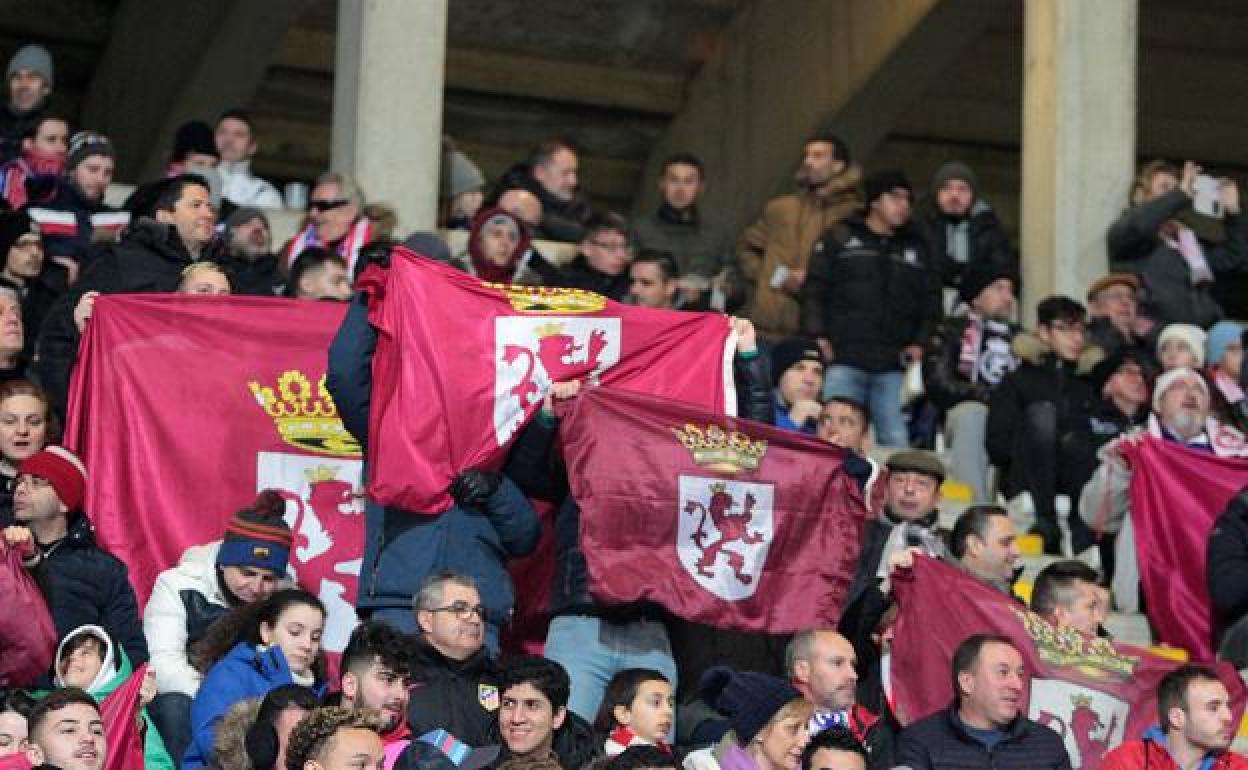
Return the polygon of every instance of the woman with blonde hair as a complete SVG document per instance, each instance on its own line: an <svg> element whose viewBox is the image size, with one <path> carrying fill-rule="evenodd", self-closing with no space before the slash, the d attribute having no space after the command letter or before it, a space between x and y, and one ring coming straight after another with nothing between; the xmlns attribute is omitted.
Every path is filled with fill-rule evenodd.
<svg viewBox="0 0 1248 770"><path fill-rule="evenodd" d="M755 672L737 672L724 667L713 667L703 675L700 688L703 700L728 718L729 730L715 746L690 753L683 762L684 770L796 770L800 765L802 753L810 738L808 724L815 707L790 684L782 679Z"/></svg>

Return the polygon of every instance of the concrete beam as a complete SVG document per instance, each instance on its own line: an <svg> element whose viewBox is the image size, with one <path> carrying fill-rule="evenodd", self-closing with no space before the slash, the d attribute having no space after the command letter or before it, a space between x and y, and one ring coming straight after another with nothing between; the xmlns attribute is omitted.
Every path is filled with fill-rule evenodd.
<svg viewBox="0 0 1248 770"><path fill-rule="evenodd" d="M269 63L267 52L272 50L306 5L308 0L267 0L263 3L235 0L212 3L168 3L157 0L123 0L115 13L113 31L84 101L82 122L106 133L118 148L118 178L146 180L160 175L177 125L195 118L211 121L223 109L248 103Z"/></svg>
<svg viewBox="0 0 1248 770"><path fill-rule="evenodd" d="M739 227L753 217L767 198L791 187L791 176L806 136L827 125L845 136L855 154L865 158L884 139L894 119L954 62L956 55L989 25L997 4L989 0L895 0L884 6L874 0L754 0L743 7L726 32L718 58L706 63L690 88L688 102L652 152L638 190L642 210L655 206L654 180L664 157L678 150L692 150L703 157L708 173L707 205L730 227Z"/></svg>

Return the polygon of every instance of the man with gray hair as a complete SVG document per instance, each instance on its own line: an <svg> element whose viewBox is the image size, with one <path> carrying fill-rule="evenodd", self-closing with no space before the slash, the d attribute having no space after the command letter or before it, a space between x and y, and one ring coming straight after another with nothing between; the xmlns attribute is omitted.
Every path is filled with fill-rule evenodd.
<svg viewBox="0 0 1248 770"><path fill-rule="evenodd" d="M6 162L19 156L21 151L21 139L40 119L54 84L54 67L51 55L45 47L35 44L28 44L19 49L9 61L6 72L9 97L4 109L0 111L0 162Z"/></svg>
<svg viewBox="0 0 1248 770"><path fill-rule="evenodd" d="M500 703L497 669L485 646L485 627L480 595L473 579L461 574L445 572L428 576L412 599L419 632L418 641L411 655L412 688L408 709L408 722L413 735L423 735L435 729L443 729L468 746L481 746L496 742L490 735Z"/></svg>
<svg viewBox="0 0 1248 770"><path fill-rule="evenodd" d="M329 170L317 178L308 198L307 225L291 239L283 251L284 267L288 270L299 255L308 248L321 247L343 258L347 263L347 273L352 276L361 248L374 239L372 223L363 213L364 198L356 182L347 174Z"/></svg>

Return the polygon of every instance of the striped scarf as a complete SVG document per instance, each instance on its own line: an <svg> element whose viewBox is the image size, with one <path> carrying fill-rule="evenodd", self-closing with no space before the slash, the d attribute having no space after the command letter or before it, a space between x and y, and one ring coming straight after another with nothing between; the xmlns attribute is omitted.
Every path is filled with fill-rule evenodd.
<svg viewBox="0 0 1248 770"><path fill-rule="evenodd" d="M347 275L353 275L361 248L372 240L372 223L367 217L361 216L352 225L345 236L339 240L335 252L347 262ZM288 270L300 253L309 248L326 246L315 232L314 225L309 224L295 236L286 256Z"/></svg>

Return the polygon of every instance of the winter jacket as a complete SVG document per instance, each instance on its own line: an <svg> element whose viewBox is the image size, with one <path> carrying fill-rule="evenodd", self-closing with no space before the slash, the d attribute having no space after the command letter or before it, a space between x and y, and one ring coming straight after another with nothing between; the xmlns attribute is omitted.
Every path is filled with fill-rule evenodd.
<svg viewBox="0 0 1248 770"><path fill-rule="evenodd" d="M262 699L257 697L245 699L231 706L218 725L213 749L211 766L216 770L256 770L247 751L246 738L248 732L257 719Z"/></svg>
<svg viewBox="0 0 1248 770"><path fill-rule="evenodd" d="M1167 748L1168 744L1164 734L1155 726L1146 731L1142 739L1126 741L1104 755L1100 766L1101 770L1182 770ZM1235 752L1227 750L1222 752L1208 754L1198 766L1198 770L1248 770L1248 758Z"/></svg>
<svg viewBox="0 0 1248 770"><path fill-rule="evenodd" d="M501 693L498 688L498 670L484 646L467 660L459 661L447 657L420 638L412 647L411 662L412 685L407 716L408 725L413 735L420 736L436 729L444 729L469 746L478 747L487 745L494 740Z"/></svg>
<svg viewBox="0 0 1248 770"><path fill-rule="evenodd" d="M899 734L896 757L897 765L919 770L1070 770L1071 764L1062 739L1052 730L1020 715L1006 730L1006 738L990 750L970 735L958 715L956 706L951 706L910 725Z"/></svg>
<svg viewBox="0 0 1248 770"><path fill-rule="evenodd" d="M147 662L148 654L134 592L130 584L127 567L119 560L96 545L92 528L86 516L80 513L71 515L67 537L53 543L39 545L41 556L33 571L34 577L44 593L59 637L63 638L70 632L80 627L93 625L103 627L111 638L117 641L135 666Z"/></svg>
<svg viewBox="0 0 1248 770"><path fill-rule="evenodd" d="M83 626L67 634L60 642L55 659L59 663L62 659L62 651L73 638L84 635L90 635L100 640L104 648L103 664L94 682L86 688L87 693L101 702L126 682L135 672L124 649L117 649L105 629L99 626ZM177 766L169 754L160 735L145 708L141 714L145 727L143 732L144 744L144 770L173 770ZM55 681L56 688L66 687L58 670Z"/></svg>
<svg viewBox="0 0 1248 770"><path fill-rule="evenodd" d="M45 251L48 257L59 256L69 257L84 265L96 252L97 230L118 235L131 218L127 212L118 210L100 201L89 200L78 187L67 179L60 179L50 198L39 202L28 209L31 218L40 224L43 235Z"/></svg>
<svg viewBox="0 0 1248 770"><path fill-rule="evenodd" d="M913 215L913 221L917 229L931 246L944 285L954 288L960 287L963 276L971 264L988 263L1003 266L1018 275L1020 270L1018 254L991 205L983 199L976 199L964 221L967 228L968 259L963 263L955 259L948 241L949 227L960 224L941 214L934 194L925 197L916 204Z"/></svg>
<svg viewBox="0 0 1248 770"><path fill-rule="evenodd" d="M44 105L25 112L17 112L6 102L0 109L0 162L5 162L20 156L21 150L21 140L28 131L36 127L45 114Z"/></svg>
<svg viewBox="0 0 1248 770"><path fill-rule="evenodd" d="M44 320L57 301L69 291L68 274L64 266L46 259L39 275L21 285L0 278L0 284L12 286L18 293L21 299L24 340L23 355L32 360L35 350L36 342Z"/></svg>
<svg viewBox="0 0 1248 770"><path fill-rule="evenodd" d="M223 591L215 561L221 541L211 543L189 547L183 554L178 565L162 572L157 578L144 611L143 626L160 693L179 692L194 697L203 677L192 665L188 657L188 648L202 637L209 627L229 610L229 603Z"/></svg>
<svg viewBox="0 0 1248 770"><path fill-rule="evenodd" d="M734 264L731 241L726 231L705 221L696 205L679 211L664 202L655 213L641 218L635 222L633 234L639 248L669 252L679 265L681 275L695 275L710 279Z"/></svg>
<svg viewBox="0 0 1248 770"><path fill-rule="evenodd" d="M603 756L603 748L599 739L588 722L569 710L562 726L555 730L552 748L561 768L565 770L581 770L591 761ZM498 768L513 758L502 742L497 720L493 720L494 734L491 743L503 745L498 759L489 767Z"/></svg>
<svg viewBox="0 0 1248 770"><path fill-rule="evenodd" d="M629 294L631 279L627 269L614 276L608 275L591 266L584 254L579 254L561 269L556 284L547 284L563 288L578 289L594 292L616 301L621 301Z"/></svg>
<svg viewBox="0 0 1248 770"><path fill-rule="evenodd" d="M947 412L966 400L987 404L992 389L1018 363L1010 349L1011 340L1018 330L1017 325L995 321L981 321L978 347L972 372L973 378L968 378L961 370L963 346L968 342L964 338L971 323L969 315L949 317L931 337L925 349L922 369L927 397L940 409Z"/></svg>
<svg viewBox="0 0 1248 770"><path fill-rule="evenodd" d="M1225 632L1248 613L1248 493L1242 492L1230 501L1215 523L1207 542L1206 574L1213 618L1214 648L1218 647Z"/></svg>
<svg viewBox="0 0 1248 770"><path fill-rule="evenodd" d="M569 201L561 200L550 193L534 178L527 164L516 164L503 174L496 189L503 191L510 189L524 189L534 194L542 203L542 220L537 229L536 238L573 243L579 242L585 235L584 227L593 213L591 207L579 192Z"/></svg>
<svg viewBox="0 0 1248 770"><path fill-rule="evenodd" d="M220 264L230 278L233 293L242 295L271 297L278 295L279 289L284 282L283 278L278 274L278 257L273 254L268 254L252 259L231 253L224 253L220 260Z"/></svg>
<svg viewBox="0 0 1248 770"><path fill-rule="evenodd" d="M1154 339L1135 337L1128 338L1115 327L1108 317L1088 318L1085 336L1085 345L1098 347L1109 357L1120 351L1133 355L1146 371L1146 375L1151 378L1151 372L1159 370L1155 352L1156 345ZM1160 326L1153 330L1159 332Z"/></svg>
<svg viewBox="0 0 1248 770"><path fill-rule="evenodd" d="M208 671L191 705L191 724L192 740L182 764L184 770L210 765L217 729L222 719L233 705L247 698L260 698L276 687L294 682L284 655L279 646L262 650L247 642L240 642ZM324 686L316 688L318 697L323 694Z"/></svg>
<svg viewBox="0 0 1248 770"><path fill-rule="evenodd" d="M1142 311L1161 326L1175 322L1189 323L1207 328L1223 316L1222 310L1212 295L1212 282L1192 284L1190 269L1184 257L1158 235L1162 225L1188 209L1192 199L1179 188L1154 199L1130 208L1108 230L1108 247L1112 270L1136 273L1142 282ZM1248 221L1241 215L1228 215L1224 218L1225 242L1200 241L1211 271L1241 271L1248 268Z"/></svg>
<svg viewBox="0 0 1248 770"><path fill-rule="evenodd" d="M939 277L926 243L907 225L891 236L881 236L870 230L860 215L828 230L815 246L801 297L801 326L803 334L829 339L835 355L834 362L871 372L881 372L902 369L900 354L903 348L911 344L924 345L941 317L941 298Z"/></svg>
<svg viewBox="0 0 1248 770"><path fill-rule="evenodd" d="M781 196L768 201L758 219L743 231L737 242L737 258L744 280L753 292L748 316L765 339L778 340L795 334L800 326L800 305L797 297L771 285L776 269L783 266L789 269L806 269L810 262L814 246L828 228L859 210L861 203L856 191L862 175L857 166L851 166L832 181L824 194L807 191Z"/></svg>
<svg viewBox="0 0 1248 770"><path fill-rule="evenodd" d="M269 182L252 174L250 160L234 161L222 161L215 167L222 178L222 198L239 207L283 208L283 200L275 187Z"/></svg>

